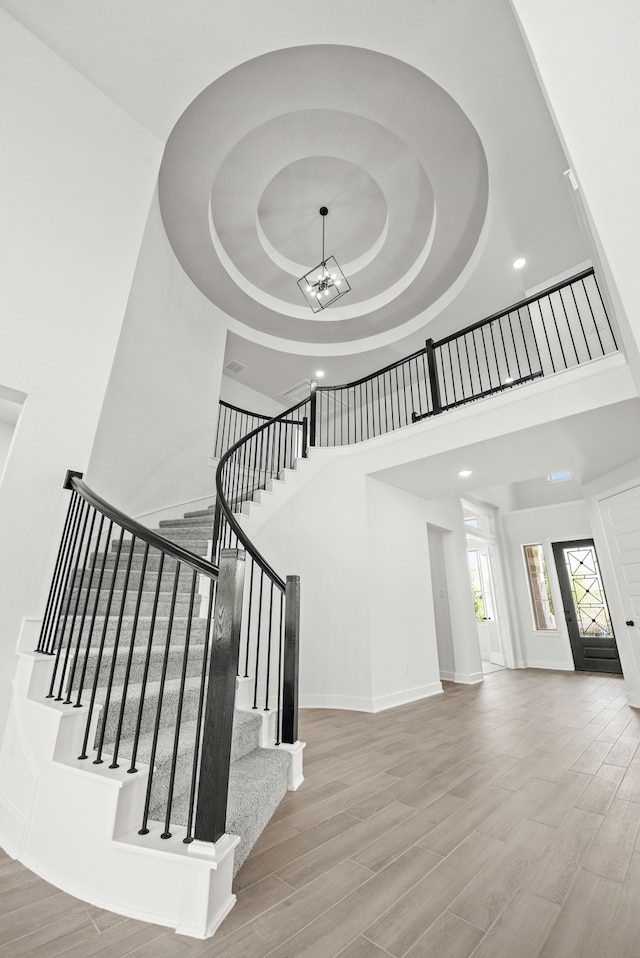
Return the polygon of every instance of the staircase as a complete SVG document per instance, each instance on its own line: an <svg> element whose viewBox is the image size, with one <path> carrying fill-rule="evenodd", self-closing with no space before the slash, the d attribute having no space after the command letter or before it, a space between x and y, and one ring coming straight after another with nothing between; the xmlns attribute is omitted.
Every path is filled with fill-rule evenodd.
<svg viewBox="0 0 640 958"><path fill-rule="evenodd" d="M204 639L206 620L200 617L202 598L193 588L190 570L180 572L174 597L175 561L166 561L158 581L159 557L150 555L145 562L143 541L135 541L127 572L122 557L113 580L119 541L114 539L106 562L101 591L74 588L72 601L87 602L87 615L95 615L95 626L101 635L106 626L104 647L100 656L98 647L91 648L83 676L79 667L66 687L70 699L83 683L85 690L95 687L96 718L88 749L97 750L97 762L134 770L140 765L153 766L148 801L147 830L157 830L160 822L164 839L188 824L193 814L194 758L207 675ZM234 715L226 831L241 837L233 859L235 875L288 789L291 756L285 751L260 747L263 716L257 711L236 708ZM214 507L186 514L180 519L162 521L154 532L203 557L211 549ZM128 574L128 588L121 622L118 617ZM131 551L131 541L124 540L120 547L122 556ZM156 606L152 646L146 646ZM173 606L170 644L165 646ZM138 606L137 627L133 617ZM136 595L142 577L142 592Z"/></svg>

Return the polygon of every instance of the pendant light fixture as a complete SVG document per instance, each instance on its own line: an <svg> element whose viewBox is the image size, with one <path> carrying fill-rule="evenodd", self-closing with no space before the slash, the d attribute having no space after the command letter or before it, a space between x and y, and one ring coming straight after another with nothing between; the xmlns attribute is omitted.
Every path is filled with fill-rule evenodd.
<svg viewBox="0 0 640 958"><path fill-rule="evenodd" d="M328 213L328 209L325 205L318 210L322 218L322 258L320 264L301 277L298 281L298 285L312 311L316 313L334 303L352 288L349 284L334 256L325 257L325 218Z"/></svg>

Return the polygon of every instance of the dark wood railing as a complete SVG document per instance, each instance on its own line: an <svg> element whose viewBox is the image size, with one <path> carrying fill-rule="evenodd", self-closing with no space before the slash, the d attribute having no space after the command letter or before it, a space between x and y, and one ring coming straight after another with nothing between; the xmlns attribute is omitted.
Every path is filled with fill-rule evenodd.
<svg viewBox="0 0 640 958"><path fill-rule="evenodd" d="M439 341L428 340L424 349L354 382L337 386L311 385L310 420L310 445L333 446L363 441L459 406L584 363L616 351L617 343L593 270L589 269Z"/></svg>
<svg viewBox="0 0 640 958"><path fill-rule="evenodd" d="M80 760L115 769L123 765L130 774L146 767L148 778L140 834L147 834L154 823L161 822L161 837L168 839L176 823L185 827L184 842L197 838L215 842L225 831L228 771L239 644L244 555L237 550L221 550L218 566L145 528L95 494L77 473L68 473L64 483L71 496L37 650L55 660L47 697L72 708L87 710Z"/></svg>
<svg viewBox="0 0 640 958"><path fill-rule="evenodd" d="M235 514L259 492L268 492L284 468L294 468L296 459L306 456L308 444L308 414L311 403L307 400L255 428L235 443L223 454L216 473L216 503L214 533L214 558L223 548L240 547L246 552L247 562L243 623L240 647L240 675L253 681L253 709L275 710L275 744L294 744L297 740L298 654L299 634L299 577L290 575L284 581L257 549L243 529Z"/></svg>

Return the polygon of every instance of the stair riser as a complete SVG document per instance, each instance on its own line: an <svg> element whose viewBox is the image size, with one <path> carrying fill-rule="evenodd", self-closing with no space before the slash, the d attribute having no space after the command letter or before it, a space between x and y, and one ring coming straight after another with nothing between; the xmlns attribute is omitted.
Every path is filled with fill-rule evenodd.
<svg viewBox="0 0 640 958"><path fill-rule="evenodd" d="M77 613L79 617L83 614L90 617L95 609L102 617L109 609L110 616L119 616L122 605L122 592L115 589L110 601L109 589L105 589L98 594L94 592L87 598L86 593L83 589L78 597L77 593L71 596L69 608L69 615L73 614L77 602ZM190 592L176 593L175 606L175 615L181 617L187 615L190 607ZM155 591L149 591L140 597L139 615L148 616L152 614L155 603ZM172 603L172 596L170 592L159 593L156 611L157 615L165 616L169 615ZM133 616L138 602L137 592L133 590L128 590L124 604L124 616ZM199 610L200 598L197 592L194 596L194 612Z"/></svg>
<svg viewBox="0 0 640 958"><path fill-rule="evenodd" d="M211 538L213 530L213 515L208 515L207 517L195 518L189 521L185 520L161 521L157 530L153 530L174 542L178 536L182 536L193 535L195 532L197 537Z"/></svg>
<svg viewBox="0 0 640 958"><path fill-rule="evenodd" d="M97 647L102 640L103 626L103 618L97 615L92 635L89 631L90 621L86 622L80 646L83 650L90 643L93 648ZM171 644L183 644L187 633L188 620L184 618L176 618L173 623L171 633ZM206 630L206 620L196 619L191 623L190 641L200 644L204 641ZM135 645L140 646L146 644L149 638L150 624L148 619L139 619L135 636ZM153 636L153 646L164 645L167 637L168 626L166 620L157 620ZM133 620L124 618L121 626L119 646L129 645L133 631ZM114 645L118 629L118 622L109 618L105 635L105 645L109 647ZM78 622L71 638L72 647L75 648L80 630L80 623ZM72 627L68 624L61 644L66 647Z"/></svg>
<svg viewBox="0 0 640 958"><path fill-rule="evenodd" d="M194 536L190 535L180 538L176 537L176 544L198 556L205 556L209 544L209 539L205 536ZM133 544L133 550L134 554L139 553L142 557L147 544L137 539ZM129 555L132 544L131 540L126 540L122 542L121 551L121 555ZM119 541L114 539L111 544L111 551L117 553Z"/></svg>
<svg viewBox="0 0 640 958"><path fill-rule="evenodd" d="M144 577L143 592L147 594L155 594L158 581L158 565L153 569L149 568L148 562ZM178 577L178 593L190 593L194 570L187 566L183 566ZM174 585L175 567L168 570L164 569L160 581L160 592L171 594ZM142 577L140 563L138 567L130 570L127 583L129 592L137 592ZM114 577L113 563L104 569L101 585L101 591L109 591ZM120 567L115 573L115 589L120 590L124 587L126 576L126 569L121 561ZM91 570L86 570L84 578L79 570L74 579L74 588L80 586L85 591L90 580L89 574ZM92 591L96 590L99 579L100 568L96 568L92 581ZM197 573L197 584L200 580L200 573Z"/></svg>

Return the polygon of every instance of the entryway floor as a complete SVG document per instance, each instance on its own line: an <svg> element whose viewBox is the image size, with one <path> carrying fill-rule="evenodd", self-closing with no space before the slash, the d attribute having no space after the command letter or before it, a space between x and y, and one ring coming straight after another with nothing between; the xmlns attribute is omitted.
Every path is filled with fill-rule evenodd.
<svg viewBox="0 0 640 958"><path fill-rule="evenodd" d="M490 674L497 671L501 671L505 669L505 667L500 665L495 664L491 662L486 661L482 660L482 668L483 674Z"/></svg>
<svg viewBox="0 0 640 958"><path fill-rule="evenodd" d="M200 958L453 958L637 958L640 935L640 712L627 707L621 678L597 674L504 669L476 687L445 683L445 694L381 713L308 710L301 713L301 738L307 741L304 784L297 793L289 793L237 877L238 902L213 940L201 941L176 936L172 931L105 912L65 895L6 857L0 861L0 947L3 958L88 958Z"/></svg>

